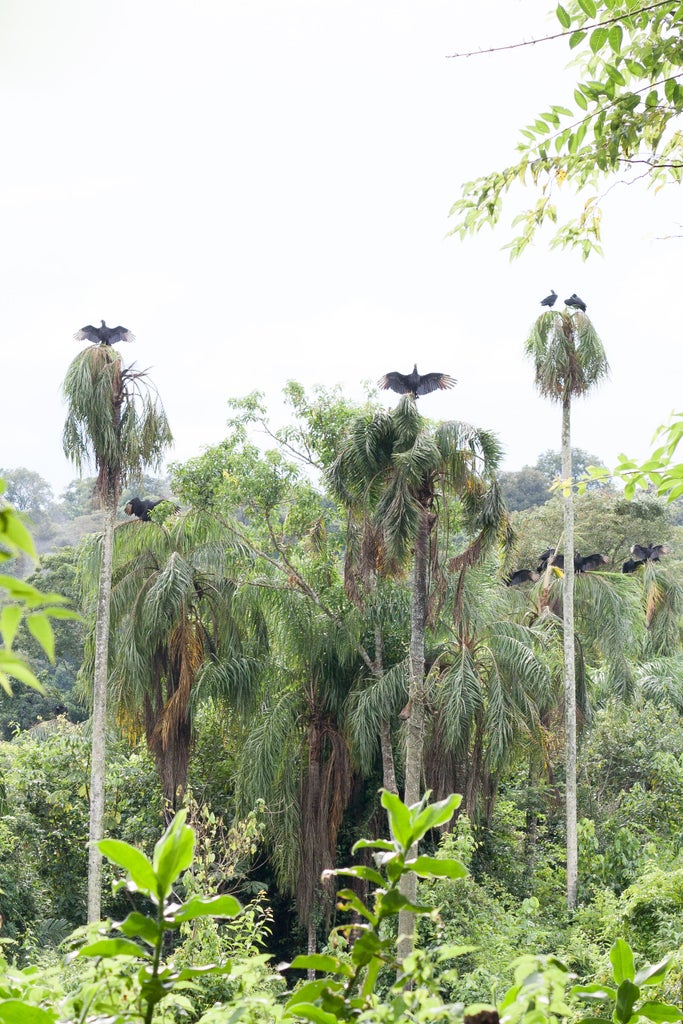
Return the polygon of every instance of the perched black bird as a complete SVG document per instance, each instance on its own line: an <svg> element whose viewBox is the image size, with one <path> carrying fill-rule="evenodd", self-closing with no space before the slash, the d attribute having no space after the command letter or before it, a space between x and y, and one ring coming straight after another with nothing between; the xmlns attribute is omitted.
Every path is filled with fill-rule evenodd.
<svg viewBox="0 0 683 1024"><path fill-rule="evenodd" d="M582 556L576 552L574 560L574 567L575 573L583 573L599 569L603 565L608 564L609 560L607 557L599 553L595 553L588 556Z"/></svg>
<svg viewBox="0 0 683 1024"><path fill-rule="evenodd" d="M540 579L539 572L529 569L518 569L505 579L507 586L518 586L526 582L536 582Z"/></svg>
<svg viewBox="0 0 683 1024"><path fill-rule="evenodd" d="M102 327L97 328L91 325L87 325L74 334L74 338L79 341L87 340L96 344L110 346L120 341L127 342L131 342L135 340L135 336L126 328L120 325L113 328L108 327L103 319L100 326Z"/></svg>
<svg viewBox="0 0 683 1024"><path fill-rule="evenodd" d="M584 312L586 311L587 307L584 301L574 293L565 301L565 305L574 308L579 309Z"/></svg>
<svg viewBox="0 0 683 1024"><path fill-rule="evenodd" d="M621 572L624 573L634 573L638 568L640 566L644 564L644 560L627 560L622 563Z"/></svg>
<svg viewBox="0 0 683 1024"><path fill-rule="evenodd" d="M140 520L146 522L152 521L149 512L166 499L160 499L155 501L148 499L141 499L138 497L133 497L125 506L124 510L127 516L135 516Z"/></svg>
<svg viewBox="0 0 683 1024"><path fill-rule="evenodd" d="M547 548L539 557L539 564L536 571L539 573L545 572L549 561L553 565L561 569L564 569L564 556L561 554L554 554L555 550L554 548Z"/></svg>
<svg viewBox="0 0 683 1024"><path fill-rule="evenodd" d="M540 303L543 306L552 307L555 303L557 298L557 294L552 288L550 294L543 299Z"/></svg>
<svg viewBox="0 0 683 1024"><path fill-rule="evenodd" d="M662 555L670 554L670 549L666 544L654 545L644 545L634 544L629 551L638 562L653 561L659 561Z"/></svg>
<svg viewBox="0 0 683 1024"><path fill-rule="evenodd" d="M438 389L450 389L458 382L453 378L445 373L434 372L423 375L419 374L415 363L412 373L405 375L395 371L388 373L378 380L378 385L384 389L390 389L400 394L412 394L414 398L429 393Z"/></svg>

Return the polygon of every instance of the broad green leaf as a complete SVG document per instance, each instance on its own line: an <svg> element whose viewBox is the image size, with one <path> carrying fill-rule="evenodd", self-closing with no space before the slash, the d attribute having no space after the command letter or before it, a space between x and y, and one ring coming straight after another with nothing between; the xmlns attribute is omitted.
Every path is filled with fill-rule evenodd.
<svg viewBox="0 0 683 1024"><path fill-rule="evenodd" d="M625 980L633 981L635 974L634 960L632 951L628 943L622 939L618 939L611 948L610 953L610 962L612 963L615 982L619 985Z"/></svg>
<svg viewBox="0 0 683 1024"><path fill-rule="evenodd" d="M373 957L386 948L388 944L387 940L381 941L375 933L371 931L365 930L361 936L355 940L352 950L352 961L361 966L369 963Z"/></svg>
<svg viewBox="0 0 683 1024"><path fill-rule="evenodd" d="M4 509L2 517L0 521L3 542L27 554L34 560L38 558L32 538L30 533L13 510Z"/></svg>
<svg viewBox="0 0 683 1024"><path fill-rule="evenodd" d="M54 633L49 620L44 613L33 613L27 616L26 623L29 630L34 638L40 645L51 662L55 661L54 638Z"/></svg>
<svg viewBox="0 0 683 1024"><path fill-rule="evenodd" d="M351 852L354 853L361 849L378 849L390 852L396 852L396 845L387 840L371 840L361 839L354 844Z"/></svg>
<svg viewBox="0 0 683 1024"><path fill-rule="evenodd" d="M594 0L578 0L579 5L586 14L592 19L596 17L597 9Z"/></svg>
<svg viewBox="0 0 683 1024"><path fill-rule="evenodd" d="M331 984L328 978L322 978L308 982L295 990L289 997L286 1004L286 1010L300 1002L311 1002L319 998L322 993ZM280 965L280 970L285 966L288 968L292 966L290 963L286 965Z"/></svg>
<svg viewBox="0 0 683 1024"><path fill-rule="evenodd" d="M326 1011L321 1008L310 1003L296 1003L291 1014L285 1008L285 1015L293 1015L297 1017L301 1017L316 1024L338 1024L338 1019L337 1015Z"/></svg>
<svg viewBox="0 0 683 1024"><path fill-rule="evenodd" d="M0 1024L54 1024L58 1016L55 1011L42 1008L25 1002L19 999L7 999L0 1002Z"/></svg>
<svg viewBox="0 0 683 1024"><path fill-rule="evenodd" d="M603 27L596 27L590 35L589 42L590 47L593 53L597 53L606 44L608 37L608 30Z"/></svg>
<svg viewBox="0 0 683 1024"><path fill-rule="evenodd" d="M116 927L125 935L129 937L140 937L151 945L155 945L158 942L160 933L159 928L153 918L147 916L137 911L133 911L120 923Z"/></svg>
<svg viewBox="0 0 683 1024"><path fill-rule="evenodd" d="M334 873L337 876L347 876L361 878L378 886L382 887L386 884L384 879L381 874L371 867L364 865L356 865L350 868L336 869Z"/></svg>
<svg viewBox="0 0 683 1024"><path fill-rule="evenodd" d="M170 892L173 884L182 872L186 870L192 863L194 851L194 833L192 829L185 825L186 810L184 809L177 813L164 834L155 846L152 864L157 878L158 892L160 900L166 898Z"/></svg>
<svg viewBox="0 0 683 1024"><path fill-rule="evenodd" d="M614 24L609 30L608 35L610 46L615 53L620 53L623 37L623 27L619 24Z"/></svg>
<svg viewBox="0 0 683 1024"><path fill-rule="evenodd" d="M656 964L649 964L639 970L634 979L636 985L657 985L665 979L673 962L674 957L674 953L669 953Z"/></svg>
<svg viewBox="0 0 683 1024"><path fill-rule="evenodd" d="M556 9L556 16L558 20L564 29L568 29L571 24L571 18L569 14L563 6L558 5Z"/></svg>
<svg viewBox="0 0 683 1024"><path fill-rule="evenodd" d="M683 1020L683 1013L678 1007L668 1004L656 1001L647 1001L638 1007L638 1014L654 1022L674 1022Z"/></svg>
<svg viewBox="0 0 683 1024"><path fill-rule="evenodd" d="M197 896L192 898L178 908L166 919L167 923L173 925L207 916L231 918L237 916L242 909L237 899L227 894L208 897Z"/></svg>
<svg viewBox="0 0 683 1024"><path fill-rule="evenodd" d="M571 994L587 1000L595 1001L610 1002L616 998L616 989L597 983L592 983L587 985L581 985L573 986L570 990Z"/></svg>
<svg viewBox="0 0 683 1024"><path fill-rule="evenodd" d="M397 889L392 889L381 897L378 908L380 918L385 918L391 915L395 915L400 910L406 909L418 914L423 914L430 913L434 907L412 903Z"/></svg>
<svg viewBox="0 0 683 1024"><path fill-rule="evenodd" d="M348 912L353 910L360 915L366 918L371 924L376 925L378 922L378 917L369 910L353 890L347 889L342 889L337 894L338 901L344 901L337 904L339 909Z"/></svg>
<svg viewBox="0 0 683 1024"><path fill-rule="evenodd" d="M137 957L144 959L149 959L149 953L142 947L128 939L112 938L105 938L82 947L78 952L78 956L89 957L114 957L118 956Z"/></svg>
<svg viewBox="0 0 683 1024"><path fill-rule="evenodd" d="M314 970L327 972L333 974L341 974L347 977L353 976L353 971L349 964L340 960L334 956L319 954L298 955L290 965L291 969Z"/></svg>
<svg viewBox="0 0 683 1024"><path fill-rule="evenodd" d="M107 859L126 870L137 888L142 892L156 894L157 882L153 867L149 860L143 853L124 841L112 839L105 839L98 842L99 850Z"/></svg>
<svg viewBox="0 0 683 1024"><path fill-rule="evenodd" d="M640 994L640 989L630 979L626 978L618 986L614 1011L615 1019L623 1024L628 1024L632 1015L634 1005Z"/></svg>
<svg viewBox="0 0 683 1024"><path fill-rule="evenodd" d="M20 622L22 617L22 610L19 606L13 605L6 605L0 613L0 631L4 643L7 648L11 648Z"/></svg>
<svg viewBox="0 0 683 1024"><path fill-rule="evenodd" d="M400 845L407 851L413 841L411 815L407 806L402 802L398 796L384 789L381 796L381 802L388 814L390 831Z"/></svg>
<svg viewBox="0 0 683 1024"><path fill-rule="evenodd" d="M444 877L453 879L462 878L468 874L467 870L460 862L453 859L443 859L422 855L413 860L406 862L406 866L421 877Z"/></svg>
<svg viewBox="0 0 683 1024"><path fill-rule="evenodd" d="M457 794L453 794L446 799L429 804L419 813L413 824L414 838L421 839L430 829L435 828L451 819L452 815L461 803L462 797Z"/></svg>
<svg viewBox="0 0 683 1024"><path fill-rule="evenodd" d="M581 109L586 110L588 105L587 101L582 91L578 88L574 90L574 98L577 104Z"/></svg>
<svg viewBox="0 0 683 1024"><path fill-rule="evenodd" d="M229 961L221 965L214 964L206 965L202 965L195 967L185 967L171 976L180 982L194 978L198 978L209 975L226 975L232 973L233 963Z"/></svg>

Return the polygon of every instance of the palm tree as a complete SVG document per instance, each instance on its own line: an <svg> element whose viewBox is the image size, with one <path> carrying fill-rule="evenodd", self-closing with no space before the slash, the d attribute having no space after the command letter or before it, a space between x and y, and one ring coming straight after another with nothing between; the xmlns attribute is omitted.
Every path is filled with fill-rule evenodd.
<svg viewBox="0 0 683 1024"><path fill-rule="evenodd" d="M172 438L163 407L146 383L146 374L124 366L118 352L110 346L91 345L79 353L69 367L63 385L68 411L63 433L63 450L81 472L85 464L94 463L97 473L96 489L104 512L102 552L97 603L93 690L88 889L88 921L99 921L101 900L101 855L96 843L103 837L104 793L105 733L110 603L114 525L122 487L148 467L157 469Z"/></svg>
<svg viewBox="0 0 683 1024"><path fill-rule="evenodd" d="M577 821L576 812L576 718L574 626L574 512L572 478L571 432L571 406L573 398L583 396L608 374L608 365L604 348L589 318L581 311L550 312L541 315L535 323L525 345L526 354L534 361L536 385L541 395L562 404L561 448L562 458L564 554L563 623L565 709L567 858L567 905L572 910L576 904L578 877Z"/></svg>
<svg viewBox="0 0 683 1024"><path fill-rule="evenodd" d="M194 511L169 516L164 523L123 523L116 531L111 598L110 703L115 707L119 723L134 735L142 731L157 765L167 806L174 810L185 789L193 729L193 710L201 693L227 697L243 714L250 707L260 651L258 622L249 639L229 558L244 553L232 530L204 511ZM88 565L82 567L87 578Z"/></svg>
<svg viewBox="0 0 683 1024"><path fill-rule="evenodd" d="M246 810L260 797L267 801L274 868L280 885L296 896L297 916L308 932L308 952L316 951L317 927L321 920L326 924L333 905L334 890L321 882L322 873L335 865L339 830L351 795L354 773L344 726L348 695L362 660L345 625L334 623L325 613L312 607L309 599L295 589L263 589L261 599L269 625L271 658L262 664L262 709L250 719L237 780L238 804Z"/></svg>
<svg viewBox="0 0 683 1024"><path fill-rule="evenodd" d="M507 519L493 476L500 458L500 446L493 434L453 420L432 427L419 415L414 398L405 395L394 411L359 417L352 426L349 437L330 470L329 479L334 492L349 508L366 509L376 530L380 530L385 557L410 564L411 594L409 697L406 714L404 802L410 806L420 801L422 782L426 699L425 678L425 633L427 624L430 572L438 574L438 524L440 516L447 540L450 498L457 497L461 503L465 524L477 538L452 565L457 569L473 563L490 544L500 538ZM399 925L401 958L412 949L413 915L402 910ZM409 902L415 902L416 876L408 876L402 891ZM430 546L435 559L430 565ZM449 545L441 543L442 553Z"/></svg>

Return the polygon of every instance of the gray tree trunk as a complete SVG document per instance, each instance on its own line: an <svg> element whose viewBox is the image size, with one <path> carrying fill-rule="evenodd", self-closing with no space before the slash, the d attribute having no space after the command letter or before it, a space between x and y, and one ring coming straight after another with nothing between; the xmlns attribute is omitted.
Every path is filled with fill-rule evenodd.
<svg viewBox="0 0 683 1024"><path fill-rule="evenodd" d="M99 581L95 641L95 655L93 689L89 838L87 917L89 923L99 921L101 917L101 890L102 856L96 844L103 836L105 789L105 748L109 634L114 532L118 500L118 494L110 493L105 500L104 523Z"/></svg>
<svg viewBox="0 0 683 1024"><path fill-rule="evenodd" d="M571 431L571 398L568 394L563 400L562 413L562 476L567 486L563 499L564 552L563 613L566 773L566 846L567 868L567 906L570 911L576 907L578 878L577 805L577 748L574 620L574 511L572 477Z"/></svg>
<svg viewBox="0 0 683 1024"><path fill-rule="evenodd" d="M412 597L410 659L411 669L409 699L410 710L407 723L404 802L409 806L420 801L421 795L424 737L425 696L424 653L427 594L427 572L429 533L428 513L426 508L421 508L416 540L412 576ZM399 912L398 933L398 957L401 962L412 952L415 923L414 913L403 910ZM400 891L412 902L416 900L417 877L411 872L401 878ZM417 845L410 851L414 857L417 853Z"/></svg>
<svg viewBox="0 0 683 1024"><path fill-rule="evenodd" d="M398 796L398 790L395 773L395 768L391 735L391 726L389 718L384 718L381 723L380 730L380 744L383 774L383 788ZM384 675L384 645L381 627L376 624L375 631L375 649L374 668L375 674L378 679Z"/></svg>

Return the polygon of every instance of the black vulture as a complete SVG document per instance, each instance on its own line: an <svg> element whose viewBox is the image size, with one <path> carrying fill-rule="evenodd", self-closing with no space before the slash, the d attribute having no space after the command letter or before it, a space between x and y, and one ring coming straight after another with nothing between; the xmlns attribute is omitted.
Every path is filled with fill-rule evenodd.
<svg viewBox="0 0 683 1024"><path fill-rule="evenodd" d="M565 305L571 307L579 309L584 312L586 311L587 307L584 301L574 293L565 301Z"/></svg>
<svg viewBox="0 0 683 1024"><path fill-rule="evenodd" d="M651 561L659 561L662 555L670 554L670 549L666 544L652 545L646 545L634 544L629 551L638 562Z"/></svg>
<svg viewBox="0 0 683 1024"><path fill-rule="evenodd" d="M412 373L405 375L395 371L388 373L378 380L378 385L384 389L390 389L400 394L412 394L414 398L429 393L438 389L450 389L458 382L453 378L445 373L435 372L420 375L415 364Z"/></svg>
<svg viewBox="0 0 683 1024"><path fill-rule="evenodd" d="M595 553L588 556L582 556L576 552L574 560L574 569L576 573L582 573L599 569L603 565L608 564L609 559L605 556L599 553Z"/></svg>
<svg viewBox="0 0 683 1024"><path fill-rule="evenodd" d="M108 327L103 319L100 326L102 327L97 328L91 325L87 325L74 334L74 338L79 341L87 340L96 344L110 346L120 341L127 342L131 342L135 340L135 336L126 328L120 325L113 328Z"/></svg>
<svg viewBox="0 0 683 1024"><path fill-rule="evenodd" d="M644 560L627 560L622 563L621 572L624 573L634 573L638 568L640 566L644 564Z"/></svg>
<svg viewBox="0 0 683 1024"><path fill-rule="evenodd" d="M539 557L539 564L536 571L540 573L545 572L549 561L553 565L563 570L564 568L564 556L561 554L554 554L555 550L554 548L547 548Z"/></svg>
<svg viewBox="0 0 683 1024"><path fill-rule="evenodd" d="M509 576L505 578L506 586L517 586L527 582L537 582L540 578L539 573L530 569L520 569L515 571Z"/></svg>
<svg viewBox="0 0 683 1024"><path fill-rule="evenodd" d="M141 499L138 497L134 497L129 500L124 509L127 516L135 516L140 520L146 522L152 521L149 512L166 499L161 499L154 501L147 499Z"/></svg>
<svg viewBox="0 0 683 1024"><path fill-rule="evenodd" d="M557 294L552 288L550 294L543 299L540 303L543 306L552 307L555 303L557 298Z"/></svg>

